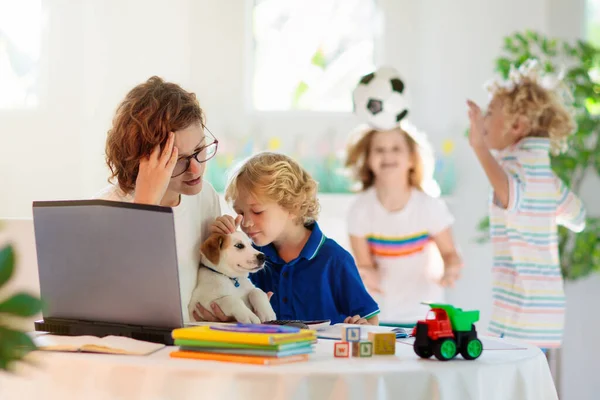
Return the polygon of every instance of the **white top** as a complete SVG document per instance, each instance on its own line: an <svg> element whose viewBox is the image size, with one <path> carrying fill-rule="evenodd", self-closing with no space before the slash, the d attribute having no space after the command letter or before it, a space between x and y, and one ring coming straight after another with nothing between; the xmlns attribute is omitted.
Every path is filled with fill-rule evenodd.
<svg viewBox="0 0 600 400"><path fill-rule="evenodd" d="M196 284L200 257L200 244L208 237L210 225L221 213L218 195L209 182L203 181L203 188L199 194L192 196L181 195L180 204L173 208L176 240L181 298L184 322L189 322L187 307ZM118 186L110 185L94 197L107 200L126 202L133 202L134 194L125 194Z"/></svg>
<svg viewBox="0 0 600 400"><path fill-rule="evenodd" d="M348 213L348 228L350 235L366 238L372 255L381 273L381 286L382 294L371 293L380 306L381 311L380 320L386 322L398 322L413 321L424 318L429 308L419 303L423 302L444 302L444 289L437 283L443 274L443 262L432 237L450 226L455 221L444 201L438 198L434 198L414 188L406 205L402 210L390 212L382 206L378 199L374 188L370 188L357 196Z"/></svg>

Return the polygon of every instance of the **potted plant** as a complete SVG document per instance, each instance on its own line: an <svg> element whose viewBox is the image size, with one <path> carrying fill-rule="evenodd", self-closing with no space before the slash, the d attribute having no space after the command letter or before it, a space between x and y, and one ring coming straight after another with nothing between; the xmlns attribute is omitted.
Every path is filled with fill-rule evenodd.
<svg viewBox="0 0 600 400"><path fill-rule="evenodd" d="M14 362L20 360L30 351L36 348L35 344L27 333L21 331L11 326L11 322L16 318L25 318L34 316L41 310L42 306L41 300L29 294L21 292L8 296L3 295L2 289L7 283L13 275L15 270L15 254L12 246L6 245L0 252L0 370L9 370Z"/></svg>

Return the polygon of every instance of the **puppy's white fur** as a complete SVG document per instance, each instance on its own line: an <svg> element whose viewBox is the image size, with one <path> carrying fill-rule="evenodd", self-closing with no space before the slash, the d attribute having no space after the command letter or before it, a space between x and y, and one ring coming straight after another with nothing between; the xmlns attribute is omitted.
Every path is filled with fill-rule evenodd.
<svg viewBox="0 0 600 400"><path fill-rule="evenodd" d="M199 269L196 287L193 292L188 307L190 320L194 320L193 315L197 302L210 311L213 302L219 305L225 315L234 317L238 322L247 323L258 323L277 319L265 292L253 286L248 277L249 273L257 272L264 267L265 258L263 254L254 249L246 235L239 231L228 235L212 234L201 246L201 263ZM237 278L240 286L235 287L235 283L231 278Z"/></svg>

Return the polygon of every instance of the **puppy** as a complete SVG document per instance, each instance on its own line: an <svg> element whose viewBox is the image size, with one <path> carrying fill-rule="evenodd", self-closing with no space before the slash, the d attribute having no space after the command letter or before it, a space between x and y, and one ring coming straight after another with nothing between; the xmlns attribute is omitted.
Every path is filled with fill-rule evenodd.
<svg viewBox="0 0 600 400"><path fill-rule="evenodd" d="M277 319L265 292L253 286L248 277L249 273L257 272L265 266L265 255L254 249L244 233L238 231L229 235L217 234L211 234L201 246L201 255L196 288L193 292L188 307L190 318L193 322L193 312L198 302L208 310L213 302L219 305L225 315L234 317L240 323L259 323Z"/></svg>

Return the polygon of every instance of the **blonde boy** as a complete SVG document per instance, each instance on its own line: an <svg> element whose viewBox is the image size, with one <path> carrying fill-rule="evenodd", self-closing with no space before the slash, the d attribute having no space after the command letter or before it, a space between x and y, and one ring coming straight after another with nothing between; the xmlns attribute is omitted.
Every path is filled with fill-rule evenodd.
<svg viewBox="0 0 600 400"><path fill-rule="evenodd" d="M267 256L267 267L250 277L253 283L266 292L272 292L271 303L279 319L306 320L330 319L332 323L378 324L379 307L365 289L352 256L333 240L325 237L316 221L319 210L317 195L317 183L296 161L282 154L264 152L251 157L234 171L226 191L226 200L231 203L238 216L235 220L229 216L219 217L211 230L227 233L234 231L238 224L251 239L255 247Z"/></svg>

